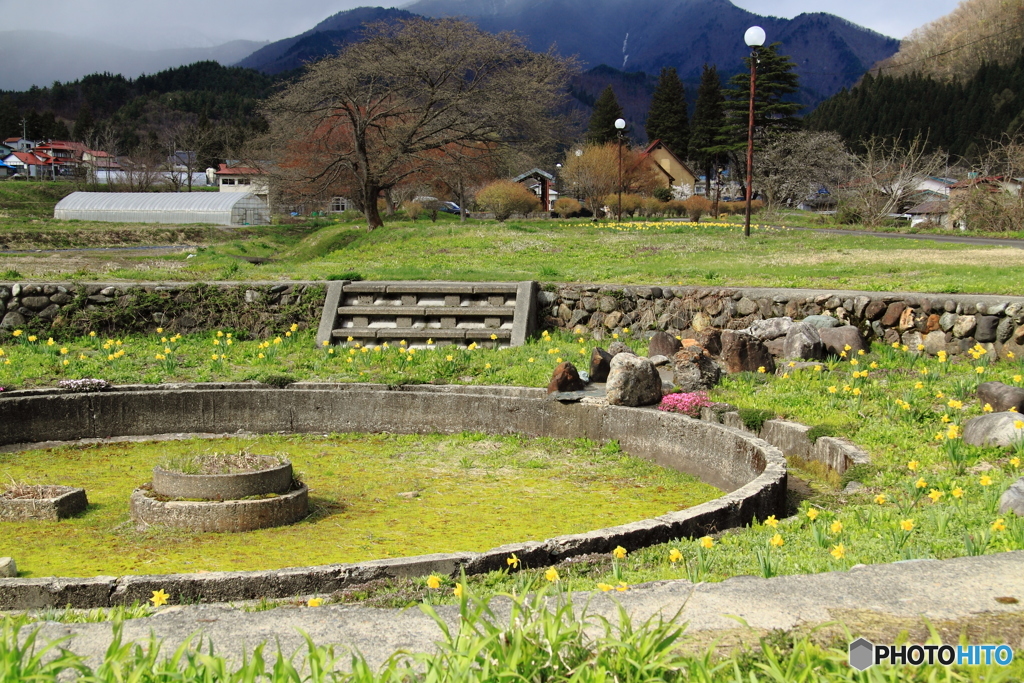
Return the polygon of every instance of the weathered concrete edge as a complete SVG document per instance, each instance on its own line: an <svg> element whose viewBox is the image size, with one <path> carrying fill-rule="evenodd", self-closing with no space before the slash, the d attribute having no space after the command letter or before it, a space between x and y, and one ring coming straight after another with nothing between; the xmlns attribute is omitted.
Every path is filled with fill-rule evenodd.
<svg viewBox="0 0 1024 683"><path fill-rule="evenodd" d="M263 571L116 577L0 579L0 609L12 610L60 607L93 608L147 601L155 589L169 592L174 602L215 602L326 593L376 579L439 574L480 573L506 567L505 559L513 552L529 567L545 566L581 554L609 552L619 544L630 550L683 537L692 537L749 523L753 519L781 513L786 493L786 464L781 452L760 438L723 425L711 425L684 416L646 409L599 408L593 419L605 422L626 418L623 426L629 428L629 417L645 413L645 418L670 429L701 432L710 428L733 441L736 455L752 456L762 464L761 472L751 481L724 496L686 510L654 518L580 534L561 536L538 542L515 543L480 553L450 553L357 563ZM113 399L115 404L133 400L133 393L154 395L188 393L142 387L136 393L123 387L119 391L76 395L47 392L13 392L0 400L0 410L13 399L32 403L47 400ZM358 396L425 394L436 405L445 396L480 399L483 392L476 386L461 392L455 386L439 392L434 388L407 388L402 392L382 391L375 387L344 385L348 391L331 391L353 401ZM503 399L532 404L541 411L559 410L542 398L543 390L496 391ZM319 392L311 386L277 391L272 395L282 398ZM250 394L236 385L227 391L234 397ZM217 390L205 391L193 386L194 394L222 394ZM92 414L96 408L86 401L82 415ZM448 417L459 415L459 411L443 410ZM579 412L580 406L560 408ZM163 407L174 405L174 401L160 402Z"/></svg>
<svg viewBox="0 0 1024 683"><path fill-rule="evenodd" d="M316 336L316 343L318 347L331 341L333 328L339 309L345 285L349 284L348 280L342 281L332 281L328 283L324 303Z"/></svg>
<svg viewBox="0 0 1024 683"><path fill-rule="evenodd" d="M806 434L812 428L800 423L778 419L764 421L759 437L780 449L785 456L794 456L807 460L822 463L840 474L845 473L850 467L870 463L870 455L846 439L835 437L819 437L813 444ZM744 424L738 412L732 411L721 415L722 423L744 432L751 433ZM702 413L702 419L714 422L716 415L710 412L706 418Z"/></svg>
<svg viewBox="0 0 1024 683"><path fill-rule="evenodd" d="M516 298L516 302L510 344L515 347L524 345L527 339L534 331L536 324L536 316L538 283L534 281L523 281L518 284Z"/></svg>

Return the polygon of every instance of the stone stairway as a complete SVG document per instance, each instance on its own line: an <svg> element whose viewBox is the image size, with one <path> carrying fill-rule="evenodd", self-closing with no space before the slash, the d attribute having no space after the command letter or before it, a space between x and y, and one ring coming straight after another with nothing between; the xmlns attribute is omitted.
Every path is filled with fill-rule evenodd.
<svg viewBox="0 0 1024 683"><path fill-rule="evenodd" d="M520 346L535 327L537 282L531 281L504 283L497 282L481 283L422 281L335 281L329 283L317 336L317 345L345 343L349 340L367 345L384 343L397 344L403 339L411 346L423 346L431 339L435 345L448 343L468 345L474 342L482 346Z"/></svg>

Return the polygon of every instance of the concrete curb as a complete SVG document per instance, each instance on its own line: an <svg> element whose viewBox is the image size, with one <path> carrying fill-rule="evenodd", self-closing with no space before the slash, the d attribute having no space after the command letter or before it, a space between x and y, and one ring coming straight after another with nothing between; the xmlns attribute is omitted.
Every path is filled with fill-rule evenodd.
<svg viewBox="0 0 1024 683"><path fill-rule="evenodd" d="M283 390L248 384L134 386L96 393L69 393L58 390L15 391L0 396L0 446L58 440L186 433L317 433L332 432L458 433L463 431L619 441L624 451L694 475L728 492L719 498L680 512L595 531L497 547L482 553L456 553L282 570L123 577L0 579L0 609L28 609L48 607L100 607L148 600L153 590L166 590L175 602L216 602L324 593L381 578L483 572L504 568L511 552L531 567L547 566L578 555L609 552L620 545L629 550L723 530L784 513L787 477L783 453L763 440L732 428L652 409L566 404L546 400L545 390L504 387L412 386L390 388L379 385L298 383Z"/></svg>

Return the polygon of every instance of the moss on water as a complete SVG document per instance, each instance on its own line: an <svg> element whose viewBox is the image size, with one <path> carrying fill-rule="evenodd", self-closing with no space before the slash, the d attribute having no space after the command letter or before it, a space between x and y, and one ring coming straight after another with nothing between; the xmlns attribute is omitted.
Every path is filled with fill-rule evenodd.
<svg viewBox="0 0 1024 683"><path fill-rule="evenodd" d="M694 478L621 453L607 453L592 441L494 437L476 434L426 436L341 434L326 436L286 436L87 445L0 454L0 481L84 486L91 504L84 515L59 522L0 522L0 555L15 555L22 576L79 576L269 569L454 551L480 551L509 542L540 539L624 523L683 509L717 497L720 492ZM152 467L166 458L195 453L242 451L288 457L311 489L311 517L296 525L239 534L187 532L153 528L138 532L128 517L128 498L134 488L150 480ZM416 498L397 495L416 491Z"/></svg>

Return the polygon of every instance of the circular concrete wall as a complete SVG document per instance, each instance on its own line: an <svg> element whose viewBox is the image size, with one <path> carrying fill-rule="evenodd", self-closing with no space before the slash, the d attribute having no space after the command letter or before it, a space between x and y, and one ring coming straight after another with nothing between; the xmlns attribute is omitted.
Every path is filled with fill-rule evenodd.
<svg viewBox="0 0 1024 683"><path fill-rule="evenodd" d="M152 489L158 495L173 498L216 500L237 500L248 497L269 494L285 494L291 489L293 475L291 463L285 462L259 471L223 474L186 474L167 470L158 466L153 469Z"/></svg>
<svg viewBox="0 0 1024 683"><path fill-rule="evenodd" d="M630 550L743 525L785 511L786 467L782 452L757 437L729 427L655 410L551 401L543 389L415 385L396 387L361 384L295 383L284 389L242 383L234 384L125 386L102 392L77 394L53 390L16 391L0 395L0 447L82 439L186 433L318 433L341 432L449 433L466 431L557 438L587 438L597 441L617 440L626 452L696 476L726 492L719 498L688 509L623 525L534 542L515 543L480 553L451 553L349 564L253 572L224 572L155 576L97 577L93 579L0 579L0 609L23 609L59 605L90 607L145 601L154 589L174 590L175 601L220 601L324 593L377 579L440 573L477 573L506 568L505 559L513 552L530 567L546 566L576 555L611 552L618 544Z"/></svg>

